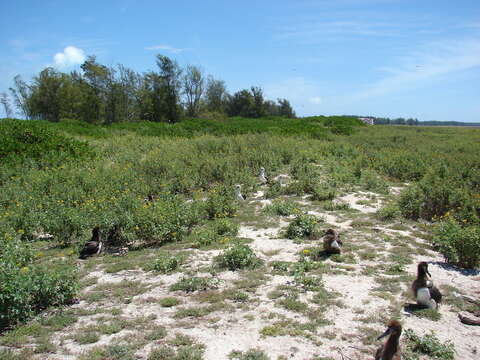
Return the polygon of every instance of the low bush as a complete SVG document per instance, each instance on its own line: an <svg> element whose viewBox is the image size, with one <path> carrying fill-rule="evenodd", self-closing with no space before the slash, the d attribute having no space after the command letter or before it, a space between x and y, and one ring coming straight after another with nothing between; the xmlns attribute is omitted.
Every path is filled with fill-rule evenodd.
<svg viewBox="0 0 480 360"><path fill-rule="evenodd" d="M318 226L319 221L314 215L304 214L296 216L294 220L288 225L286 233L287 238L291 239L300 238L317 239L321 236L321 232Z"/></svg>
<svg viewBox="0 0 480 360"><path fill-rule="evenodd" d="M379 193L386 194L389 192L389 187L385 180L380 177L375 171L371 170L363 170L361 174L360 182L364 185L365 189Z"/></svg>
<svg viewBox="0 0 480 360"><path fill-rule="evenodd" d="M183 257L179 256L174 256L164 255L155 260L152 267L155 271L158 271L162 273L170 273L176 270L183 261Z"/></svg>
<svg viewBox="0 0 480 360"><path fill-rule="evenodd" d="M206 201L205 202L205 210L209 219L213 219L227 217L232 217L236 212L238 208L238 205L234 198L234 192L233 188L223 186L212 189L209 193Z"/></svg>
<svg viewBox="0 0 480 360"><path fill-rule="evenodd" d="M419 359L419 356L426 355L433 359L442 360L455 360L455 349L453 344L449 341L445 343L441 343L437 337L433 333L420 337L414 333L412 329L407 329L404 336L407 340L407 344L404 355L407 360L415 360Z"/></svg>
<svg viewBox="0 0 480 360"><path fill-rule="evenodd" d="M234 271L238 269L251 268L255 268L261 264L261 260L257 257L253 251L248 245L240 244L236 244L231 247L215 258L215 262L217 263L220 268L225 268Z"/></svg>
<svg viewBox="0 0 480 360"><path fill-rule="evenodd" d="M233 237L237 235L239 230L239 225L225 218L220 218L222 219L218 219L211 224L213 230L217 235L222 236L231 236Z"/></svg>
<svg viewBox="0 0 480 360"><path fill-rule="evenodd" d="M298 204L290 200L275 200L270 204L265 206L262 210L263 213L270 215L288 216L300 211Z"/></svg>
<svg viewBox="0 0 480 360"><path fill-rule="evenodd" d="M94 156L94 152L86 142L82 142L62 135L57 131L52 129L47 122L39 121L27 121L10 119L0 121L0 162L4 165L17 165L29 162L41 167L54 166L59 165L67 161L73 160L78 161L79 159L90 158Z"/></svg>
<svg viewBox="0 0 480 360"><path fill-rule="evenodd" d="M200 277L185 277L170 286L170 291L177 291L179 290L187 292L192 292L200 290L205 290L209 289L216 288L218 281L212 278Z"/></svg>
<svg viewBox="0 0 480 360"><path fill-rule="evenodd" d="M400 210L397 204L387 204L378 210L375 214L377 218L383 221L388 221L392 220L396 218L400 215Z"/></svg>
<svg viewBox="0 0 480 360"><path fill-rule="evenodd" d="M314 186L311 192L312 193L311 200L317 201L332 200L336 197L336 192L334 188L326 184L319 184L315 186Z"/></svg>
<svg viewBox="0 0 480 360"><path fill-rule="evenodd" d="M467 268L474 268L480 266L480 228L477 226L462 226L452 219L450 218L442 222L437 226L433 240L434 245L444 256L447 261L456 265Z"/></svg>
<svg viewBox="0 0 480 360"><path fill-rule="evenodd" d="M26 244L21 241L19 237L7 232L0 235L0 331L19 322L24 322L40 311L51 306L66 304L72 301L78 290L78 284L75 271L68 266L56 265L42 266L34 264L32 253Z"/></svg>

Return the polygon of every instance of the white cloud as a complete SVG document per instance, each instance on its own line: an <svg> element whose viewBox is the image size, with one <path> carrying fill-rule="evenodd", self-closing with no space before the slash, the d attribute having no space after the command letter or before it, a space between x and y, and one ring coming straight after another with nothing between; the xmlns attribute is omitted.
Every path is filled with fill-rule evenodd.
<svg viewBox="0 0 480 360"><path fill-rule="evenodd" d="M480 40L467 40L463 41L448 41L431 43L426 45L419 51L410 54L403 59L402 63L395 68L389 67L381 68L389 74L381 79L369 85L364 89L353 96L354 99L361 99L380 96L404 90L413 88L426 82L446 76L450 76L457 72L470 69L480 66Z"/></svg>
<svg viewBox="0 0 480 360"><path fill-rule="evenodd" d="M153 46L145 47L145 50L162 50L170 52L175 54L183 52L190 49L186 48L176 48L169 45L155 45Z"/></svg>
<svg viewBox="0 0 480 360"><path fill-rule="evenodd" d="M54 55L54 65L60 68L68 68L77 65L81 64L85 61L86 57L84 51L80 49L73 46L67 46L63 52L58 53Z"/></svg>
<svg viewBox="0 0 480 360"><path fill-rule="evenodd" d="M318 104L317 105L322 103L323 102L322 98L318 96L314 96L309 99L310 103L314 104Z"/></svg>

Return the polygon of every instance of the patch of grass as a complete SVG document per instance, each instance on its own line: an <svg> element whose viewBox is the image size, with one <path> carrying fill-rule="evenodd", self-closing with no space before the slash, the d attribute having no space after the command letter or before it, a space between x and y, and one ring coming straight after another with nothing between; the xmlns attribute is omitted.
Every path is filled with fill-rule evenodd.
<svg viewBox="0 0 480 360"><path fill-rule="evenodd" d="M73 335L73 339L78 343L82 345L87 344L89 344L97 342L100 338L100 336L95 327L88 327L82 329L78 331Z"/></svg>
<svg viewBox="0 0 480 360"><path fill-rule="evenodd" d="M160 300L160 305L163 307L172 307L177 305L181 303L181 302L178 298L174 297L166 297Z"/></svg>
<svg viewBox="0 0 480 360"><path fill-rule="evenodd" d="M440 313L435 309L421 309L419 310L413 311L413 314L416 316L420 318L424 318L428 319L432 321L437 321L441 319L441 313Z"/></svg>
<svg viewBox="0 0 480 360"><path fill-rule="evenodd" d="M266 353L259 349L251 349L249 350L244 352L236 350L233 351L229 353L228 358L234 360L270 360Z"/></svg>
<svg viewBox="0 0 480 360"><path fill-rule="evenodd" d="M136 360L137 358L135 355L135 349L131 345L127 344L117 343L119 344L111 344L104 346L98 347L94 347L86 353L82 354L79 358L79 360L103 360L107 359L124 360Z"/></svg>
<svg viewBox="0 0 480 360"><path fill-rule="evenodd" d="M164 274L173 272L178 269L179 265L183 263L184 259L184 257L180 255L163 255L155 260L152 266L152 269L159 272L164 273Z"/></svg>
<svg viewBox="0 0 480 360"><path fill-rule="evenodd" d="M120 301L124 303L129 302L131 298L144 292L147 290L147 285L146 285L138 281L121 280L123 281L116 283L106 283L98 285L87 293L85 296L85 300L89 303L92 303L100 301Z"/></svg>
<svg viewBox="0 0 480 360"><path fill-rule="evenodd" d="M289 266L290 268L291 263L286 261L273 261L268 264L272 267L272 271L275 273L281 274L286 273L289 271Z"/></svg>
<svg viewBox="0 0 480 360"><path fill-rule="evenodd" d="M149 330L149 331L145 336L145 340L149 341L153 341L165 338L167 335L167 331L165 327L161 326L155 326L154 328Z"/></svg>
<svg viewBox="0 0 480 360"><path fill-rule="evenodd" d="M289 216L294 214L300 212L300 204L290 200L273 200L272 204L266 205L261 211L265 214L270 215Z"/></svg>
<svg viewBox="0 0 480 360"><path fill-rule="evenodd" d="M198 277L184 277L174 284L170 285L170 291L179 291L192 292L202 290L212 289L216 288L218 284L218 280L214 278Z"/></svg>
<svg viewBox="0 0 480 360"><path fill-rule="evenodd" d="M288 297L282 299L278 301L278 304L290 311L297 312L303 312L307 310L309 305L305 303L298 300L296 297L292 296L286 296Z"/></svg>
<svg viewBox="0 0 480 360"><path fill-rule="evenodd" d="M421 337L415 334L413 330L408 329L404 331L404 336L407 340L407 344L404 356L405 356L406 360L415 360L419 359L419 355L426 355L433 359L444 360L455 360L455 349L453 343L449 341L445 343L441 343L434 333L428 334Z"/></svg>

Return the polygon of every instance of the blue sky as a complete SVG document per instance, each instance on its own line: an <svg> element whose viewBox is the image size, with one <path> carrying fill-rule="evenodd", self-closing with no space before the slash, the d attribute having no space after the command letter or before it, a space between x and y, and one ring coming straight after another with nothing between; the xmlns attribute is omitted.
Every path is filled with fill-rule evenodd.
<svg viewBox="0 0 480 360"><path fill-rule="evenodd" d="M28 79L46 66L54 66L65 72L77 68L86 55L96 54L100 62L109 65L121 63L140 72L155 68L155 54L160 53L176 58L181 65L201 65L206 72L226 81L230 93L254 85L262 87L268 98L282 97L290 100L298 115L335 114L352 114L397 117L413 117L424 120L480 121L480 0L258 0L254 1L206 0L199 1L121 0L113 1L5 0L0 2L0 92L7 90L16 74Z"/></svg>

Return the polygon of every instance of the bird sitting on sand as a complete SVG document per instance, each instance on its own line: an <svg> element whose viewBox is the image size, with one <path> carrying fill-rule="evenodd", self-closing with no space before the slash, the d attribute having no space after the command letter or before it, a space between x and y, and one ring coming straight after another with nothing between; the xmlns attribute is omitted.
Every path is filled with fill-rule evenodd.
<svg viewBox="0 0 480 360"><path fill-rule="evenodd" d="M268 179L265 174L265 170L264 167L261 167L260 170L259 179L262 184L266 184L268 183Z"/></svg>
<svg viewBox="0 0 480 360"><path fill-rule="evenodd" d="M387 330L383 334L376 339L379 340L384 337L389 335L387 341L381 346L377 350L375 356L375 360L402 360L400 345L399 347L399 339L402 331L402 327L400 323L396 320L389 321Z"/></svg>
<svg viewBox="0 0 480 360"><path fill-rule="evenodd" d="M245 199L243 195L241 193L241 185L237 184L236 186L235 184L235 196L236 200L240 201L244 201Z"/></svg>
<svg viewBox="0 0 480 360"><path fill-rule="evenodd" d="M99 226L95 226L92 231L92 237L90 241L86 242L80 253L79 259L85 259L90 256L101 253L101 252L103 248L103 243L101 237L100 227Z"/></svg>
<svg viewBox="0 0 480 360"><path fill-rule="evenodd" d="M340 246L344 243L340 240L338 232L332 229L328 229L325 233L325 234L323 238L323 246L325 253L330 254L340 254L341 250Z"/></svg>
<svg viewBox="0 0 480 360"><path fill-rule="evenodd" d="M432 276L431 275L428 270L428 262L419 262L417 269L417 277L412 284L412 290L415 297L418 305L427 307L431 309L435 309L438 307L438 303L441 302L442 296L438 288L434 286L432 281L427 278Z"/></svg>

